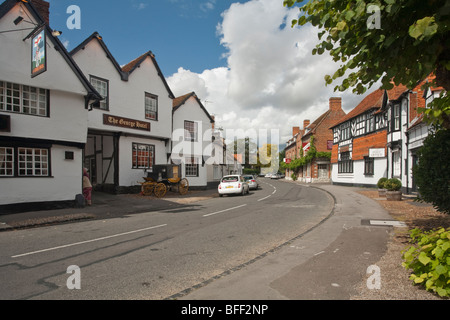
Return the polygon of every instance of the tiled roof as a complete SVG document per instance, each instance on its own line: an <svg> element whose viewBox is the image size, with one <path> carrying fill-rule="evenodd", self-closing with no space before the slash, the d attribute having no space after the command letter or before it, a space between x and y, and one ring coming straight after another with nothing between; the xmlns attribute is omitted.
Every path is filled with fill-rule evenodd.
<svg viewBox="0 0 450 320"><path fill-rule="evenodd" d="M306 136L310 134L315 133L316 129L320 124L320 123L333 111L329 110L323 114L307 127L308 132L303 135Z"/></svg>
<svg viewBox="0 0 450 320"><path fill-rule="evenodd" d="M388 91L380 89L373 92L366 97L351 111L347 115L341 119L330 128L334 128L338 125L358 116L372 109L377 109L377 112L379 112L383 106L384 94L387 93L387 99L393 101L398 100L402 94L408 91L407 87L403 85L399 85Z"/></svg>
<svg viewBox="0 0 450 320"><path fill-rule="evenodd" d="M189 98L193 97L197 100L198 104L205 113L212 123L215 123L215 120L209 113L199 99L194 91L189 93L184 95L173 99L173 112L174 112L180 108Z"/></svg>
<svg viewBox="0 0 450 320"><path fill-rule="evenodd" d="M122 68L123 71L129 73L133 72L145 59L147 56L154 57L153 53L150 51L149 51L145 53L132 61L124 66Z"/></svg>

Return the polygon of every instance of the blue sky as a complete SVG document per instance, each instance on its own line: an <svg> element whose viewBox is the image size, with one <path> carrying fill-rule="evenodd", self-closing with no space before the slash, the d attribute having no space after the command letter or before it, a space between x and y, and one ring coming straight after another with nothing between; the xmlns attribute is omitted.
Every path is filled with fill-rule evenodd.
<svg viewBox="0 0 450 320"><path fill-rule="evenodd" d="M334 85L326 86L324 78L326 74L333 74L338 67L328 55L314 56L310 53L318 43L317 30L310 25L291 28L291 21L298 18L298 8L285 8L281 0L120 0L50 0L50 24L53 29L63 31L61 40L70 51L95 31L99 32L119 64L124 65L150 50L155 54L158 63L173 93L177 97L194 91L210 113L216 117L216 126L226 129L263 130L280 129L281 144L292 136L292 127L298 126L303 127L303 120L313 121L327 111L330 97L342 97L344 111L352 110L364 98L350 93L334 93ZM78 5L81 10L81 30L71 30L67 28L68 13L67 8L71 5Z"/></svg>
<svg viewBox="0 0 450 320"><path fill-rule="evenodd" d="M240 1L224 0L96 0L50 0L51 8L51 17L50 23L53 29L63 31L61 39L67 46L70 51L95 31L99 32L119 64L125 64L149 50L155 54L158 62L165 76L169 76L176 72L180 66L195 72L202 72L203 70L226 65L226 59L222 58L226 50L221 44L216 28L222 19L221 14L233 4ZM67 13L67 8L71 5L78 5L81 10L81 29L68 30L67 25L67 19L72 15Z"/></svg>

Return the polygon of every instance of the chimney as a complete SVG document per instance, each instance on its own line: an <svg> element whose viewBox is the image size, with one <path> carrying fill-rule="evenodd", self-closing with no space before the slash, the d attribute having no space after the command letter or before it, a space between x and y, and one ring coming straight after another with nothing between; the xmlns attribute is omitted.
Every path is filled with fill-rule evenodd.
<svg viewBox="0 0 450 320"><path fill-rule="evenodd" d="M293 127L293 136L294 136L300 132L300 128L298 127Z"/></svg>
<svg viewBox="0 0 450 320"><path fill-rule="evenodd" d="M42 0L31 0L32 5L34 6L39 14L43 19L47 25L49 25L49 21L50 13L49 9L50 7L50 3L46 1Z"/></svg>
<svg viewBox="0 0 450 320"><path fill-rule="evenodd" d="M342 109L342 98L336 97L332 97L334 98L330 98L329 105L330 110L334 111L338 111Z"/></svg>
<svg viewBox="0 0 450 320"><path fill-rule="evenodd" d="M310 120L304 120L303 127L303 129L306 129L310 124Z"/></svg>

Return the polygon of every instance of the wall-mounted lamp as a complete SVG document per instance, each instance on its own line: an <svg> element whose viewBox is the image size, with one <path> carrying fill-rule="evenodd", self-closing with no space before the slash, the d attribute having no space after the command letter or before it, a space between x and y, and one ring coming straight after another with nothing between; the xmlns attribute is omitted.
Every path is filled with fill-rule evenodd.
<svg viewBox="0 0 450 320"><path fill-rule="evenodd" d="M56 37L60 36L62 33L62 31L54 30L53 29L52 34L55 38Z"/></svg>

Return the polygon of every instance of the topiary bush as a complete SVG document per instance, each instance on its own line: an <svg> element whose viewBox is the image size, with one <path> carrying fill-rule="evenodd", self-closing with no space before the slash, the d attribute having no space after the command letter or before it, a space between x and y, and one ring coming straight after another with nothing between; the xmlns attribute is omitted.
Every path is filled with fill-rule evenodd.
<svg viewBox="0 0 450 320"><path fill-rule="evenodd" d="M438 230L432 230L427 232L423 232L419 229L415 229L411 230L412 246L403 251L403 256L404 262L401 264L407 269L412 269L412 274L410 278L415 284L423 285L427 291L436 293L442 297L450 297L450 229L442 228Z"/></svg>
<svg viewBox="0 0 450 320"><path fill-rule="evenodd" d="M401 189L402 185L402 184L400 180L395 178L391 178L384 182L384 188L389 191L398 191Z"/></svg>
<svg viewBox="0 0 450 320"><path fill-rule="evenodd" d="M384 184L388 179L385 177L383 177L379 179L377 183L377 187L380 189L384 189L385 187L384 188Z"/></svg>

